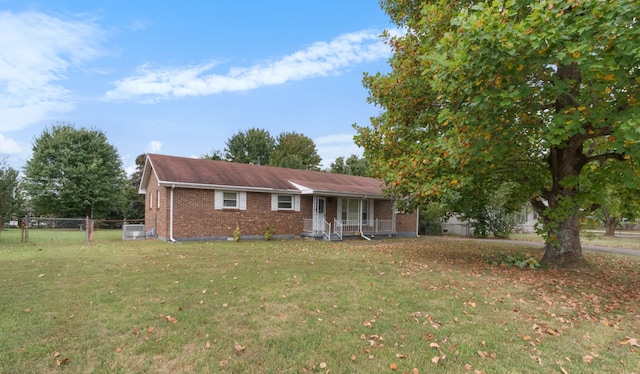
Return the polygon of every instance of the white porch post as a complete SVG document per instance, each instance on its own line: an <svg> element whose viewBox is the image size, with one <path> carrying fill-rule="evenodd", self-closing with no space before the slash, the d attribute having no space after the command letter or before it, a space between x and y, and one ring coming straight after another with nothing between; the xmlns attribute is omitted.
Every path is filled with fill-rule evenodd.
<svg viewBox="0 0 640 374"><path fill-rule="evenodd" d="M314 194L313 197L312 218L312 229L314 234L317 233L318 227L319 227L318 222L318 214L319 200L319 196L316 194Z"/></svg>
<svg viewBox="0 0 640 374"><path fill-rule="evenodd" d="M361 198L359 201L358 221L359 232L362 234L363 232L362 218L363 206L362 208L363 201Z"/></svg>

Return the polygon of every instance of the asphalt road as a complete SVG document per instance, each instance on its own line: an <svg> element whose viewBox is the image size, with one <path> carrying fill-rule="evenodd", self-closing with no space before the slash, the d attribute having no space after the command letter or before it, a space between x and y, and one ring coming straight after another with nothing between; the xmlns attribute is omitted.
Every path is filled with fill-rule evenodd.
<svg viewBox="0 0 640 374"><path fill-rule="evenodd" d="M586 250L627 255L640 256L640 249L634 249L610 247L587 245L583 244L582 247L583 251ZM474 238L452 237L446 237L447 239L454 240L467 240L490 241L499 242L503 243L507 242L521 245L525 245L535 247L540 247L544 244L540 242L527 241L504 239L482 239Z"/></svg>

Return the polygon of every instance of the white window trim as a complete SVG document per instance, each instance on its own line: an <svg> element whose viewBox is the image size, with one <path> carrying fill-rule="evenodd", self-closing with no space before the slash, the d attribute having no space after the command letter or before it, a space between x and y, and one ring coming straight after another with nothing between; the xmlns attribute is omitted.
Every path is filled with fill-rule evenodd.
<svg viewBox="0 0 640 374"><path fill-rule="evenodd" d="M159 191L159 190L156 191L157 197L157 208L160 208L160 203L161 195Z"/></svg>
<svg viewBox="0 0 640 374"><path fill-rule="evenodd" d="M271 196L271 211L300 211L300 195L285 194L281 194L273 193ZM279 196L291 196L292 208L279 208L278 199L279 201Z"/></svg>
<svg viewBox="0 0 640 374"><path fill-rule="evenodd" d="M153 207L153 193L151 190L149 193L149 208L152 209Z"/></svg>
<svg viewBox="0 0 640 374"><path fill-rule="evenodd" d="M214 209L219 210L246 210L247 199L247 195L246 191L232 191L216 190L215 192ZM236 194L236 206L232 207L225 207L223 203L224 201L224 193L232 193Z"/></svg>

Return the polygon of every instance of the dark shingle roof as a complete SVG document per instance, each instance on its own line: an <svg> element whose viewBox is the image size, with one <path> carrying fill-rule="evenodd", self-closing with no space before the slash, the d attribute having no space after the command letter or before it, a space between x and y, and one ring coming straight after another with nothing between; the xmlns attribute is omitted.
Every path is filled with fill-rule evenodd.
<svg viewBox="0 0 640 374"><path fill-rule="evenodd" d="M154 172L161 185L174 185L183 187L204 188L221 188L228 187L236 189L242 188L260 190L291 190L309 193L322 193L340 195L383 196L383 186L381 181L371 178L339 174L236 163L224 161L218 161L153 154L148 154L141 186L141 193L145 188L151 172Z"/></svg>

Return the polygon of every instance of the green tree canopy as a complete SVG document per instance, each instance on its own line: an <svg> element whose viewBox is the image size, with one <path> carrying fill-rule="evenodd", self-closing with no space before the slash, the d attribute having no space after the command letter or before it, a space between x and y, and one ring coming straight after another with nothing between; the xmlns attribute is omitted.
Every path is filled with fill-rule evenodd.
<svg viewBox="0 0 640 374"><path fill-rule="evenodd" d="M319 170L319 165L322 160L318 154L315 144L312 139L302 134L294 132L284 132L277 136L275 149L270 158L269 164L273 166L298 169L311 170Z"/></svg>
<svg viewBox="0 0 640 374"><path fill-rule="evenodd" d="M145 195L138 193L141 182L142 175L146 160L146 154L141 154L137 156L135 161L136 165L136 171L129 177L124 189L125 198L126 202L123 211L124 218L131 219L141 219L145 218Z"/></svg>
<svg viewBox="0 0 640 374"><path fill-rule="evenodd" d="M116 149L108 143L106 135L101 130L77 129L68 124L56 124L44 130L40 136L36 138L32 148L33 152L25 167L25 189L32 202L35 215L54 215L60 217L76 217L89 216L95 218L103 218L122 209L124 184L127 179Z"/></svg>
<svg viewBox="0 0 640 374"><path fill-rule="evenodd" d="M24 201L21 190L21 185L18 171L7 165L5 159L0 159L0 231L4 225L4 222L8 219L21 217L24 213Z"/></svg>
<svg viewBox="0 0 640 374"><path fill-rule="evenodd" d="M267 130L255 128L252 128L244 132L239 132L230 137L226 142L225 155L226 160L233 162L261 165L268 165L270 157L274 150L276 144L274 139Z"/></svg>
<svg viewBox="0 0 640 374"><path fill-rule="evenodd" d="M587 200L588 204L583 207L583 214L588 214L591 220L595 219L596 223L605 227L605 235L614 236L616 228L625 220L633 221L640 216L640 184L630 183L635 167L631 162L617 162L613 160L606 160L596 166L591 164L582 172L580 189L586 194L590 192L590 198ZM608 181L604 187L599 186L602 180ZM595 181L595 186L591 186Z"/></svg>
<svg viewBox="0 0 640 374"><path fill-rule="evenodd" d="M366 158L361 158L354 154L353 154L346 159L346 161L344 157L338 157L335 161L331 163L329 171L332 173L341 174L353 175L360 176L369 176L370 172L370 164Z"/></svg>
<svg viewBox="0 0 640 374"><path fill-rule="evenodd" d="M543 262L552 267L579 266L584 262L579 236L579 209L592 194L581 190L580 181L585 167L600 167L601 161L632 162L640 160L640 108L638 99L640 80L640 29L637 17L637 0L607 1L453 1L384 0L381 4L392 20L406 32L399 36L385 36L395 53L390 60L392 71L387 74L365 75L364 84L370 93L369 100L385 110L366 127L357 126L356 143L365 149L365 156L373 163L377 176L385 180L392 194L411 197L414 204L445 200L448 194L473 190L476 185L514 183L514 198L530 201L541 217L546 242ZM623 175L627 183L638 183L638 170ZM591 191L604 188L610 181L594 180L590 186Z"/></svg>

